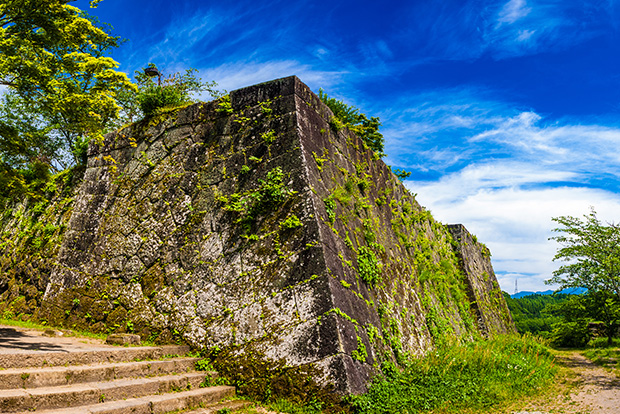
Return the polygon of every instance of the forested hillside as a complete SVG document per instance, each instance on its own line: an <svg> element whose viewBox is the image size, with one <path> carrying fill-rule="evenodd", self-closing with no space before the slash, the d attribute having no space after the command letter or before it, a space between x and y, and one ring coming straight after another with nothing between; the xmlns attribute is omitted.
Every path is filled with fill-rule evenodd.
<svg viewBox="0 0 620 414"><path fill-rule="evenodd" d="M561 318L550 313L550 306L557 305L566 301L570 295L564 294L546 295L536 294L525 296L521 298L512 298L505 292L504 296L511 313L519 334L528 332L546 337L551 333L553 324L559 322Z"/></svg>

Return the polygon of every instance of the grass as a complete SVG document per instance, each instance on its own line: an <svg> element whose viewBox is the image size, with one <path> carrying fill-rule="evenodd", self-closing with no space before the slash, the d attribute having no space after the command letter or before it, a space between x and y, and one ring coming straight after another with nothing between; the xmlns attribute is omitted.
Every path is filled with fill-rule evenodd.
<svg viewBox="0 0 620 414"><path fill-rule="evenodd" d="M442 347L422 358L411 360L403 370L397 370L375 379L367 394L351 398L353 412L361 414L397 413L487 412L489 408L510 404L524 396L533 394L552 381L557 371L551 352L538 340L530 336L501 336L490 340L486 340L460 345Z"/></svg>
<svg viewBox="0 0 620 414"><path fill-rule="evenodd" d="M278 400L264 404L269 410L281 413L296 414L321 414L322 412L320 402L315 405L311 404L303 406L283 399L278 399Z"/></svg>
<svg viewBox="0 0 620 414"><path fill-rule="evenodd" d="M591 340L586 349L580 352L586 357L596 364L608 368L615 370L616 375L620 376L620 338L614 338L611 345L607 345L607 338L596 338Z"/></svg>

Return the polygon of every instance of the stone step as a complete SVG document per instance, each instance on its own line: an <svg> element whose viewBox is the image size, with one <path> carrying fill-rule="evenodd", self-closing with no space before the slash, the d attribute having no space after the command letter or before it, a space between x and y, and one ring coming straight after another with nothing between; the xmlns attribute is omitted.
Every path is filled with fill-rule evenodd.
<svg viewBox="0 0 620 414"><path fill-rule="evenodd" d="M108 401L136 398L159 393L165 393L176 391L192 390L198 388L207 376L206 372L193 372L184 374L160 376L149 378L127 379L86 383L52 387L45 387L29 389L0 390L0 412L4 413L13 412L63 408L97 404Z"/></svg>
<svg viewBox="0 0 620 414"><path fill-rule="evenodd" d="M228 409L232 413L250 407L254 405L252 402L244 400L229 400L218 403L210 405L206 407L198 408L188 411L183 412L183 414L216 414L222 410Z"/></svg>
<svg viewBox="0 0 620 414"><path fill-rule="evenodd" d="M186 372L195 370L195 363L199 358L173 358L161 360L120 363L101 363L84 365L35 368L12 368L0 371L0 389L10 389L48 387L100 381L107 381L125 378L161 375Z"/></svg>
<svg viewBox="0 0 620 414"><path fill-rule="evenodd" d="M163 414L177 411L190 409L202 405L206 405L216 403L222 400L234 397L235 393L234 387L226 386L200 388L187 391L147 396L136 398L92 404L78 407L47 410L37 410L37 414L125 414L129 413L136 414ZM29 411L20 414L31 413Z"/></svg>
<svg viewBox="0 0 620 414"><path fill-rule="evenodd" d="M14 368L56 366L76 365L80 365L109 362L120 362L159 359L163 357L172 355L181 356L189 353L189 347L178 345L167 345L169 346L149 347L103 347L91 350L77 350L68 352L46 351L37 351L13 353L6 353L0 354L0 367L5 369Z"/></svg>

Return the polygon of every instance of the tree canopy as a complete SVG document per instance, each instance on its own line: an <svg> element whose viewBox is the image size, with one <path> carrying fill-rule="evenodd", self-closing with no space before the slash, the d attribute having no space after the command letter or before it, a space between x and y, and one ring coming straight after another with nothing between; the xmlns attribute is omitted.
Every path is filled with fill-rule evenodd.
<svg viewBox="0 0 620 414"><path fill-rule="evenodd" d="M584 216L584 220L569 216L563 216L552 219L562 226L553 230L562 234L550 238L561 244L553 260L570 261L555 271L553 277L546 282L550 284L559 284L562 288L583 287L593 292L602 291L612 293L620 300L620 226L612 223L605 225L597 218L595 210L591 209L590 213Z"/></svg>
<svg viewBox="0 0 620 414"><path fill-rule="evenodd" d="M549 307L565 302L569 299L569 295L565 294L544 295L536 294L526 296L519 298L513 298L505 292L504 297L512 315L515 324L519 333L524 333L528 332L534 334L546 337L550 335L554 325L560 321L560 318L548 312Z"/></svg>
<svg viewBox="0 0 620 414"><path fill-rule="evenodd" d="M583 324L588 321L601 321L605 323L609 343L620 325L620 226L613 223L604 224L597 218L596 211L592 208L589 214L584 215L583 219L567 216L552 218L562 226L553 230L561 235L551 237L561 245L553 259L567 262L554 272L553 277L546 282L550 284L559 284L562 288L583 287L588 289L587 293L576 298L566 306L557 310L569 322Z"/></svg>
<svg viewBox="0 0 620 414"><path fill-rule="evenodd" d="M67 4L70 0L1 0L0 5L0 85L5 85L11 97L3 102L5 110L14 111L18 106L21 113L30 113L30 127L37 127L39 140L48 141L34 147L40 151L40 158L49 160L49 164L59 169L78 161L80 149L89 138L99 137L117 115L120 108L116 98L117 94L124 90L136 90L124 72L115 71L119 64L104 54L110 49L118 46L120 39L111 35L108 29L87 13ZM21 127L23 123L3 120L0 126L0 140L27 141L26 132ZM10 163L12 159L1 152L3 163Z"/></svg>

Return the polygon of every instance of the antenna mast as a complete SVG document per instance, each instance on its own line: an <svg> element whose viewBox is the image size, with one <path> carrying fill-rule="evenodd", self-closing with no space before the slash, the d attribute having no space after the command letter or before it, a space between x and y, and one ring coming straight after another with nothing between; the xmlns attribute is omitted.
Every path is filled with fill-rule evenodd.
<svg viewBox="0 0 620 414"><path fill-rule="evenodd" d="M519 292L518 289L518 279L515 279L515 283L514 294L517 294Z"/></svg>

